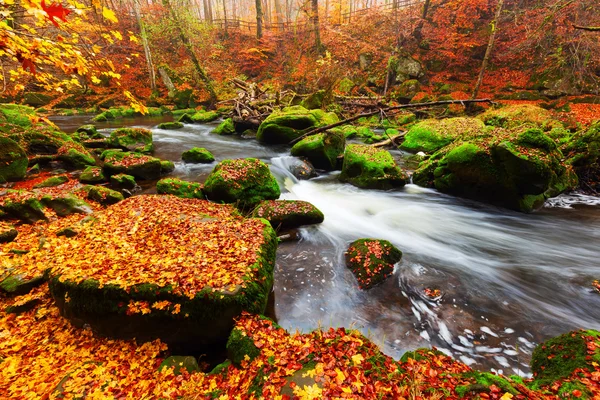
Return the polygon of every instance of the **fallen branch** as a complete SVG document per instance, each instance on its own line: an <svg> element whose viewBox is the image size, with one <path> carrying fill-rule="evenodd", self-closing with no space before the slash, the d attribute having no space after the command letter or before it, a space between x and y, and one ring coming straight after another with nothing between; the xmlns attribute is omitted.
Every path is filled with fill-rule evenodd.
<svg viewBox="0 0 600 400"><path fill-rule="evenodd" d="M448 100L400 105L377 109L377 110L356 115L338 122L324 126L312 129L290 142L291 145L309 136L326 131L333 128L344 125L364 117L369 117L383 112L386 113L392 111L403 109L413 108L428 107L440 105L457 104L465 105L465 104L486 102L491 104L495 103L490 99L473 99L469 100Z"/></svg>
<svg viewBox="0 0 600 400"><path fill-rule="evenodd" d="M594 31L592 32L600 31L600 26L582 26L573 24L573 26L576 30L577 29L588 31Z"/></svg>
<svg viewBox="0 0 600 400"><path fill-rule="evenodd" d="M383 141L375 143L370 146L374 147L383 147L389 145L396 145L396 140L400 138L403 138L407 132L402 132L402 133L395 135L394 135Z"/></svg>

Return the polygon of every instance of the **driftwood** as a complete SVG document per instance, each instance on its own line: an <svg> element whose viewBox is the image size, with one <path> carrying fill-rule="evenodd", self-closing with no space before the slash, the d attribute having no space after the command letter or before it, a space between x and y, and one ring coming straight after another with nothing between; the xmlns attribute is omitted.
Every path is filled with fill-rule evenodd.
<svg viewBox="0 0 600 400"><path fill-rule="evenodd" d="M474 103L481 103L485 102L493 104L492 99L473 99L469 100L448 100L429 102L422 103L406 104L381 108L377 110L363 113L350 117L338 122L309 130L299 137L290 142L291 145L309 136L326 131L333 128L344 125L364 117L369 117L375 115L403 109L415 108L430 107L441 105L456 104L460 104L464 105Z"/></svg>

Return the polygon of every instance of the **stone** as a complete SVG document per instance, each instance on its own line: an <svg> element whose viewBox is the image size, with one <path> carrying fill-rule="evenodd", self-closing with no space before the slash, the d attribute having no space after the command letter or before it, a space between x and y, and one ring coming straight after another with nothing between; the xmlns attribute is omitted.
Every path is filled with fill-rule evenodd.
<svg viewBox="0 0 600 400"><path fill-rule="evenodd" d="M61 185L69 181L68 177L64 175L57 175L59 176L54 176L47 179L33 186L33 188L42 188L53 187Z"/></svg>
<svg viewBox="0 0 600 400"><path fill-rule="evenodd" d="M300 137L305 130L316 127L333 123L338 121L337 116L332 113L326 113L321 110L308 110L301 106L291 106L274 112L265 119L259 127L256 138L260 142L270 144L287 144Z"/></svg>
<svg viewBox="0 0 600 400"><path fill-rule="evenodd" d="M55 196L47 195L42 197L41 201L43 205L55 211L58 216L63 217L76 213L83 214L91 214L93 211L89 204L73 195L65 194Z"/></svg>
<svg viewBox="0 0 600 400"><path fill-rule="evenodd" d="M152 131L144 128L120 128L110 133L109 143L117 148L121 148L126 151L143 153L144 154L152 154L154 150L153 142Z"/></svg>
<svg viewBox="0 0 600 400"><path fill-rule="evenodd" d="M130 175L124 174L117 174L110 177L110 181L111 185L117 188L122 189L132 190L136 188L137 184L134 177Z"/></svg>
<svg viewBox="0 0 600 400"><path fill-rule="evenodd" d="M171 130L179 129L183 128L184 125L180 122L166 122L158 125L158 129Z"/></svg>
<svg viewBox="0 0 600 400"><path fill-rule="evenodd" d="M232 118L228 118L224 120L213 130L213 133L221 135L232 135L236 133L235 127Z"/></svg>
<svg viewBox="0 0 600 400"><path fill-rule="evenodd" d="M346 147L342 169L339 180L361 188L384 189L390 189L404 186L408 181L408 176L397 164L389 152L385 150L366 145L351 144Z"/></svg>
<svg viewBox="0 0 600 400"><path fill-rule="evenodd" d="M184 114L179 118L177 122L184 123L206 123L211 122L219 118L219 113L212 111L207 111L201 110L196 112L192 114Z"/></svg>
<svg viewBox="0 0 600 400"><path fill-rule="evenodd" d="M8 223L1 221L0 222L0 243L6 243L11 242L18 236L18 232L13 226L8 224Z"/></svg>
<svg viewBox="0 0 600 400"><path fill-rule="evenodd" d="M24 178L27 172L28 158L24 149L16 142L10 139L4 137L0 137L0 183L18 180Z"/></svg>
<svg viewBox="0 0 600 400"><path fill-rule="evenodd" d="M403 143L399 146L403 150L415 153L421 151L427 153L433 153L458 139L465 140L473 138L484 137L489 135L484 124L481 120L473 118L455 117L457 118L437 119L430 119L419 122L411 127L406 134Z"/></svg>
<svg viewBox="0 0 600 400"><path fill-rule="evenodd" d="M0 198L0 210L1 210L10 217L15 218L27 223L33 223L39 220L45 220L47 219L43 211L43 206L33 193L9 190L7 194L13 194L14 196Z"/></svg>
<svg viewBox="0 0 600 400"><path fill-rule="evenodd" d="M106 150L101 157L104 161L104 165L103 170L108 176L124 173L140 179L159 179L161 172L161 160L151 156L144 155L140 153L114 151Z"/></svg>
<svg viewBox="0 0 600 400"><path fill-rule="evenodd" d="M98 183L106 181L106 178L101 167L95 167L89 166L83 171L79 177L79 181L83 183Z"/></svg>
<svg viewBox="0 0 600 400"><path fill-rule="evenodd" d="M118 203L124 199L123 195L119 192L105 187L99 186L91 186L86 188L87 190L87 198L94 201L104 205L110 205Z"/></svg>
<svg viewBox="0 0 600 400"><path fill-rule="evenodd" d="M160 194L169 194L174 195L178 197L185 198L195 198L204 199L204 195L202 191L202 184L195 182L189 182L174 178L165 178L158 181L156 185L157 193Z"/></svg>
<svg viewBox="0 0 600 400"><path fill-rule="evenodd" d="M292 155L298 157L303 157L310 161L312 165L316 168L327 170L333 170L337 168L338 164L338 157L342 155L344 151L346 140L344 133L339 131L330 131L309 136L296 143L291 150Z"/></svg>
<svg viewBox="0 0 600 400"><path fill-rule="evenodd" d="M387 240L373 239L358 239L350 244L345 254L346 262L347 267L352 271L356 278L361 289L369 289L385 280L393 273L394 265L402 259L402 252Z"/></svg>
<svg viewBox="0 0 600 400"><path fill-rule="evenodd" d="M309 202L297 200L267 200L260 203L252 212L252 217L264 218L269 221L273 228L278 229L292 229L304 225L317 224L323 222L324 216L322 212Z"/></svg>
<svg viewBox="0 0 600 400"><path fill-rule="evenodd" d="M189 163L212 163L215 159L211 152L204 148L195 147L184 152L183 152L181 157L184 162Z"/></svg>
<svg viewBox="0 0 600 400"><path fill-rule="evenodd" d="M217 164L207 178L204 184L204 192L208 199L219 202L230 203L236 203L241 209L252 209L263 200L272 200L277 199L280 195L280 188L275 178L271 173L268 166L263 162L257 159L251 158L245 159L224 160Z"/></svg>

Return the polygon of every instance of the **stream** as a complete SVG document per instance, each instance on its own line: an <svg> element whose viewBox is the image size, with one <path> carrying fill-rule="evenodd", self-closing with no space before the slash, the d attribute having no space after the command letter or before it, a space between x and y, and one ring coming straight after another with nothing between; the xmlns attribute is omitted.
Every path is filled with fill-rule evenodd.
<svg viewBox="0 0 600 400"><path fill-rule="evenodd" d="M585 328L600 329L600 295L593 290L591 282L600 277L600 198L576 194L563 195L549 201L543 209L533 214L523 214L447 195L411 184L394 191L362 190L337 181L338 172L326 173L307 181L299 181L288 171L293 160L287 147L264 146L251 139L215 135L210 132L217 124L187 125L181 130L158 130L155 125L164 120L131 119L97 126L105 133L118 126L131 125L153 129L156 156L175 162L176 168L171 176L191 181L203 181L215 164L185 164L180 161L181 152L195 146L208 148L218 161L228 158L255 157L268 163L282 190L282 199L308 200L324 213L325 221L319 225L300 228L298 241L281 243L277 254L272 316L290 332L342 326L359 330L381 347L386 354L398 359L405 351L432 346L476 368L485 368L506 374L529 375L528 361L536 344L572 329ZM344 264L344 252L352 240L367 237L387 239L403 251L404 255L391 278L369 291L360 291L354 277ZM65 131L71 132L89 120L89 116L51 118ZM424 294L426 288L442 290L442 297L434 300ZM402 166L406 153L391 151ZM148 183L143 192L153 193L153 184Z"/></svg>

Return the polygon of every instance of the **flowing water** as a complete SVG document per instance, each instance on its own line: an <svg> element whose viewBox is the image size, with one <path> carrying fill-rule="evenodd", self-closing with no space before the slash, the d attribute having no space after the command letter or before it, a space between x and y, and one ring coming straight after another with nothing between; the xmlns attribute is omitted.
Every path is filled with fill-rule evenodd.
<svg viewBox="0 0 600 400"><path fill-rule="evenodd" d="M336 180L338 172L328 173L307 181L297 181L288 170L294 159L285 147L266 147L253 140L210 134L215 125L187 125L181 130L154 130L156 156L174 161L176 168L172 175L190 181L203 181L214 165L191 165L180 162L180 153L194 146L207 147L219 161L226 158L255 157L268 163L281 186L283 199L299 199L311 202L325 214L325 221L319 225L300 228L298 241L280 243L276 264L273 313L280 325L291 331L344 326L358 329L383 348L386 354L399 358L405 351L432 345L474 367L489 368L508 374L528 375L531 352L537 343L572 329L583 328L600 329L600 295L593 291L591 284L600 274L600 199L581 195L562 196L551 201L541 210L532 214L522 214L453 197L413 185L394 191L362 190ZM368 291L360 291L351 272L344 266L344 252L351 241L365 237L388 239L405 253L392 278ZM67 131L85 120L71 117L56 122ZM442 297L433 299L424 294L427 288L441 290ZM138 120L129 123L152 128L158 121ZM402 164L404 154L392 152Z"/></svg>

